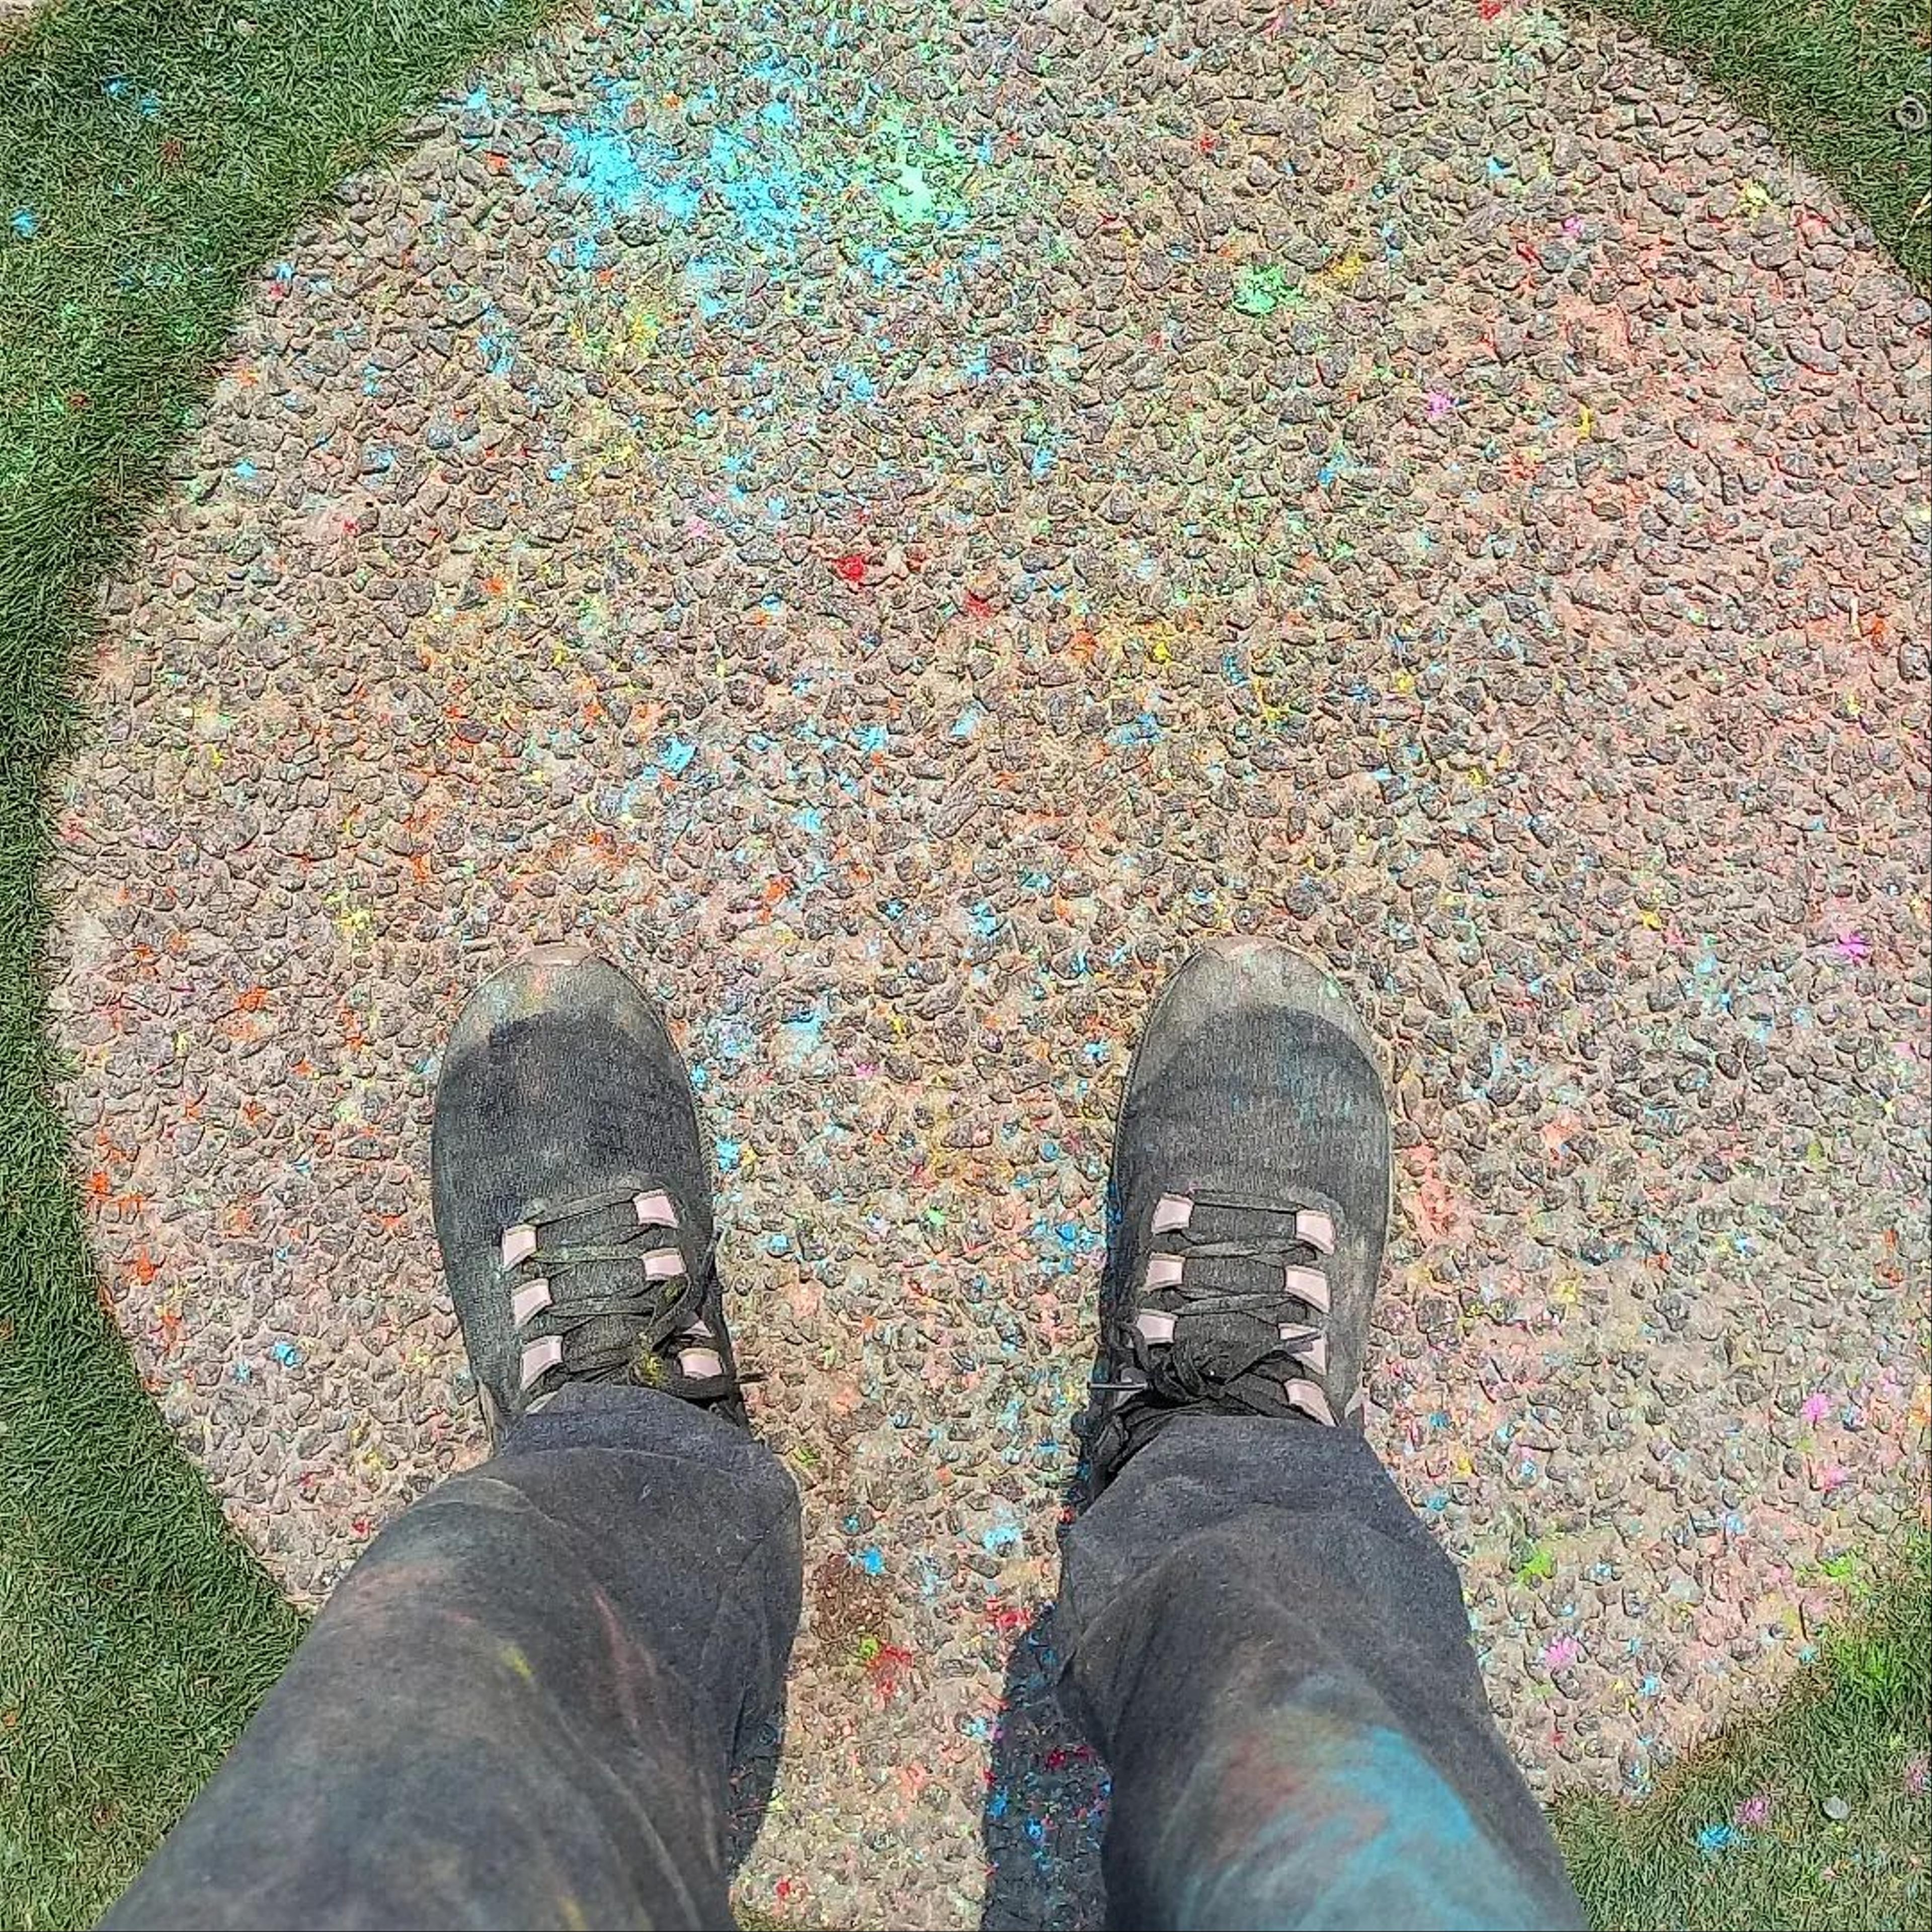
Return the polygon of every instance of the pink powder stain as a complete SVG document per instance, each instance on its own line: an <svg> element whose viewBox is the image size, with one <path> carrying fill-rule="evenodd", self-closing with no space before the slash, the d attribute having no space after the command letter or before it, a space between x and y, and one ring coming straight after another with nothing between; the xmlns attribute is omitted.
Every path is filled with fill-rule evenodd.
<svg viewBox="0 0 1932 1932"><path fill-rule="evenodd" d="M1746 1799L1737 1808L1735 1820L1741 1827L1754 1828L1762 1826L1768 1819L1772 1808L1771 1797L1768 1792L1759 1792Z"/></svg>
<svg viewBox="0 0 1932 1932"><path fill-rule="evenodd" d="M1851 928L1842 928L1837 934L1832 949L1835 956L1842 961L1852 963L1862 962L1870 957L1872 950L1869 942L1862 934Z"/></svg>
<svg viewBox="0 0 1932 1932"><path fill-rule="evenodd" d="M1544 1662L1552 1670L1560 1670L1575 1663L1582 1655L1582 1646L1576 1638L1566 1636L1554 1641L1545 1647L1543 1654Z"/></svg>
<svg viewBox="0 0 1932 1932"><path fill-rule="evenodd" d="M1439 422L1452 412L1456 406L1455 399L1447 392L1438 389L1429 392L1426 398L1427 420L1432 422Z"/></svg>
<svg viewBox="0 0 1932 1932"><path fill-rule="evenodd" d="M1820 1471L1817 1479L1818 1487L1828 1494L1850 1480L1850 1472L1842 1466L1831 1464Z"/></svg>
<svg viewBox="0 0 1932 1932"><path fill-rule="evenodd" d="M1821 1391L1808 1396L1801 1409L1801 1418L1806 1424L1815 1425L1828 1414L1831 1406L1830 1399Z"/></svg>

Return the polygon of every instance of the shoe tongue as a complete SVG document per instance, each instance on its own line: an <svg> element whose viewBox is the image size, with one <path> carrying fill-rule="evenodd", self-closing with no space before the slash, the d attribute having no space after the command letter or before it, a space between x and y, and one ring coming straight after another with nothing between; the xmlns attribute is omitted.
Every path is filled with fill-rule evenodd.
<svg viewBox="0 0 1932 1932"><path fill-rule="evenodd" d="M1189 1310L1174 1333L1177 1358L1222 1383L1252 1390L1264 1382L1268 1392L1283 1402L1282 1366L1248 1366L1281 1348L1280 1326L1294 1318L1286 1290L1280 1248L1292 1238L1292 1217L1254 1208L1197 1200L1186 1231L1183 1286L1154 1291L1149 1301L1168 1310ZM1248 1252L1203 1255L1201 1246L1224 1243ZM1218 1310L1202 1306L1221 1298L1240 1300L1246 1306Z"/></svg>
<svg viewBox="0 0 1932 1932"><path fill-rule="evenodd" d="M1283 1247L1294 1239L1293 1215L1208 1201L1196 1202L1180 1249L1185 1257L1184 1280L1191 1298L1208 1292L1268 1296L1277 1303L1285 1298ZM1210 1244L1231 1246L1238 1252L1205 1255L1198 1250Z"/></svg>
<svg viewBox="0 0 1932 1932"><path fill-rule="evenodd" d="M670 1231L639 1231L635 1210L627 1203L571 1216L546 1227L546 1245L554 1247L625 1246L623 1258L570 1262L551 1271L553 1304L559 1316L568 1319L576 1306L622 1297L639 1301L645 1292L667 1298L675 1290L675 1281L646 1281L643 1271L648 1254L672 1244ZM638 1361L640 1318L634 1315L608 1315L572 1324L566 1346L566 1366L608 1353L624 1352L624 1366L600 1373L647 1380L650 1370Z"/></svg>

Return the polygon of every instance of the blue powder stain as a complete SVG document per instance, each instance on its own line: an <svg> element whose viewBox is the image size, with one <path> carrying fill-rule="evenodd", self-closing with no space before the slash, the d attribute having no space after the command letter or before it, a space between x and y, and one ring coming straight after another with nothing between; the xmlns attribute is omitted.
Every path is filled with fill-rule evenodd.
<svg viewBox="0 0 1932 1932"><path fill-rule="evenodd" d="M251 460L244 458L237 461L233 468L234 475L242 480L252 480L257 474L256 466Z"/></svg>
<svg viewBox="0 0 1932 1932"><path fill-rule="evenodd" d="M863 250L860 258L862 266L881 284L896 280L900 272L897 258L888 250L874 247Z"/></svg>
<svg viewBox="0 0 1932 1932"><path fill-rule="evenodd" d="M962 712L950 728L949 735L956 740L963 741L971 739L987 714L976 701L968 705Z"/></svg>
<svg viewBox="0 0 1932 1932"><path fill-rule="evenodd" d="M971 908L969 918L976 934L982 939L992 939L1000 932L1003 922L1002 916L984 901Z"/></svg>
<svg viewBox="0 0 1932 1932"><path fill-rule="evenodd" d="M1143 712L1138 718L1118 727L1108 734L1108 742L1122 748L1157 742L1162 734L1160 722L1150 712Z"/></svg>
<svg viewBox="0 0 1932 1932"><path fill-rule="evenodd" d="M1021 1542L1022 1532L1016 1523L1001 1522L984 1532L980 1539L983 1548L990 1556L1017 1548Z"/></svg>
<svg viewBox="0 0 1932 1932"><path fill-rule="evenodd" d="M876 398L878 393L877 385L868 374L850 364L842 363L835 366L832 373L835 380L842 385L853 400L861 402L870 402Z"/></svg>
<svg viewBox="0 0 1932 1932"><path fill-rule="evenodd" d="M157 118L162 110L160 94L152 90L146 90L140 94L136 104L138 111L144 118Z"/></svg>
<svg viewBox="0 0 1932 1932"><path fill-rule="evenodd" d="M30 209L22 208L14 211L10 219L10 225L14 232L22 238L30 238L38 231L39 222L37 215Z"/></svg>
<svg viewBox="0 0 1932 1932"><path fill-rule="evenodd" d="M286 1367L294 1367L300 1365L303 1359L300 1351L293 1343L284 1340L274 1342L270 1352L278 1363Z"/></svg>
<svg viewBox="0 0 1932 1932"><path fill-rule="evenodd" d="M1511 171L1510 164L1492 154L1486 160L1486 170L1491 181L1499 180Z"/></svg>
<svg viewBox="0 0 1932 1932"><path fill-rule="evenodd" d="M1696 1840L1700 1850L1708 1856L1713 1856L1744 1842L1744 1835L1730 1825L1720 1822L1706 1826L1699 1831Z"/></svg>
<svg viewBox="0 0 1932 1932"><path fill-rule="evenodd" d="M824 1034L830 1014L820 1005L785 1023L777 1030L775 1044L778 1056L782 1061L796 1068L824 1047Z"/></svg>
<svg viewBox="0 0 1932 1932"><path fill-rule="evenodd" d="M721 1138L716 1142L716 1149L718 1166L722 1172L728 1172L736 1170L742 1160L743 1149L741 1142Z"/></svg>
<svg viewBox="0 0 1932 1932"><path fill-rule="evenodd" d="M1043 479L1058 458L1063 440L1057 432L1047 431L1042 433L1040 440L1031 452L1029 467L1034 480Z"/></svg>
<svg viewBox="0 0 1932 1932"><path fill-rule="evenodd" d="M1004 1789L995 1789L988 1803L988 1815L990 1819L998 1820L1004 1818L1010 1806L1010 1796Z"/></svg>
<svg viewBox="0 0 1932 1932"><path fill-rule="evenodd" d="M673 776L680 776L688 768L696 756L697 747L694 744L673 736L656 760L659 769Z"/></svg>
<svg viewBox="0 0 1932 1932"><path fill-rule="evenodd" d="M856 742L860 750L868 755L884 754L890 745L890 734L886 726L875 724L867 727L857 734Z"/></svg>
<svg viewBox="0 0 1932 1932"><path fill-rule="evenodd" d="M123 75L109 78L104 84L104 92L108 98L118 101L124 101L132 98L134 92L134 83L131 80Z"/></svg>
<svg viewBox="0 0 1932 1932"><path fill-rule="evenodd" d="M571 475L573 466L569 461L563 460L550 466L547 473L549 480L554 482L562 482Z"/></svg>
<svg viewBox="0 0 1932 1932"><path fill-rule="evenodd" d="M988 352L984 346L976 346L962 362L961 367L963 373L971 380L985 380L988 375L990 365Z"/></svg>
<svg viewBox="0 0 1932 1932"><path fill-rule="evenodd" d="M1318 475L1318 483L1324 487L1333 484L1347 464L1346 454L1338 451L1332 454L1327 458Z"/></svg>
<svg viewBox="0 0 1932 1932"><path fill-rule="evenodd" d="M813 836L822 836L825 829L824 813L820 808L813 806L803 808L794 814L794 822L802 830Z"/></svg>
<svg viewBox="0 0 1932 1932"><path fill-rule="evenodd" d="M876 1577L882 1575L885 1567L885 1560L881 1550L876 1546L869 1546L860 1553L859 1565L868 1576Z"/></svg>
<svg viewBox="0 0 1932 1932"><path fill-rule="evenodd" d="M661 143L640 142L635 146L622 131L593 126L564 128L563 136L574 158L576 178L607 214L635 212L650 193L652 186L640 163L640 154L648 148L662 152Z"/></svg>
<svg viewBox="0 0 1932 1932"><path fill-rule="evenodd" d="M657 198L664 212L680 225L688 224L695 216L702 202L703 190L699 182L688 179L667 182L660 188Z"/></svg>
<svg viewBox="0 0 1932 1932"><path fill-rule="evenodd" d="M726 272L726 264L710 258L694 258L686 264L683 280L696 297L700 315L706 320L715 319L723 313L725 303L714 292L718 283Z"/></svg>
<svg viewBox="0 0 1932 1932"><path fill-rule="evenodd" d="M766 125L776 128L788 128L796 125L797 118L795 111L788 103L781 100L775 100L767 104L760 112L760 118Z"/></svg>
<svg viewBox="0 0 1932 1932"><path fill-rule="evenodd" d="M478 349L489 374L502 378L508 376L514 367L517 353L514 340L490 334L480 334L478 339Z"/></svg>

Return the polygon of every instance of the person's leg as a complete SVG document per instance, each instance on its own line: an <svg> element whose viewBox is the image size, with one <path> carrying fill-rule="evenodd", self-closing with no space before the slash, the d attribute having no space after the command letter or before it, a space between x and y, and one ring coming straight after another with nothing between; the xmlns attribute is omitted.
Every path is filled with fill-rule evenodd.
<svg viewBox="0 0 1932 1932"><path fill-rule="evenodd" d="M649 1390L572 1386L512 1429L500 1456L441 1484L383 1533L340 1586L231 1755L107 1919L110 1927L726 1926L724 1847L728 1771L739 1730L774 1707L800 1606L796 1492L775 1458L733 1424Z"/></svg>
<svg viewBox="0 0 1932 1932"><path fill-rule="evenodd" d="M1162 993L1130 1073L1114 1149L1099 1400L1090 1445L1097 1498L1069 1532L1059 1616L1069 1654L1064 1693L1114 1780L1105 1864L1114 1922L1144 1927L1564 1927L1581 1924L1580 1910L1541 1813L1510 1760L1486 1708L1454 1569L1408 1508L1359 1433L1360 1373L1390 1193L1387 1106L1366 1033L1333 982L1286 949L1244 941L1197 953Z"/></svg>
<svg viewBox="0 0 1932 1932"><path fill-rule="evenodd" d="M131 1926L716 1926L730 1924L723 1858L728 1775L740 1735L776 1706L802 1594L796 1493L786 1474L746 1431L713 1262L710 1176L682 1064L654 1010L621 974L560 947L488 982L459 1022L439 1080L432 1167L439 1241L497 1453L482 1468L448 1480L380 1538L337 1593L230 1758L106 1922Z"/></svg>

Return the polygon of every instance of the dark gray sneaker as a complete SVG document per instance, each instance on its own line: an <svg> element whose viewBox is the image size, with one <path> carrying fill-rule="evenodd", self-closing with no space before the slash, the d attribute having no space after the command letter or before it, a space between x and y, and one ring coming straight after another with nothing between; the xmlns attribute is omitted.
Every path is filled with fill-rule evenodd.
<svg viewBox="0 0 1932 1932"><path fill-rule="evenodd" d="M1119 1112L1108 1198L1108 1246L1101 1300L1102 1342L1088 1439L1094 1494L1169 1420L1180 1414L1297 1416L1318 1426L1360 1428L1362 1376L1373 1293L1384 1247L1391 1190L1390 1115L1372 1042L1345 994L1316 964L1286 946L1262 940L1230 939L1196 952L1161 989L1134 1057Z"/></svg>
<svg viewBox="0 0 1932 1932"><path fill-rule="evenodd" d="M445 1270L494 1443L509 1425L573 1382L628 1382L648 1385L746 1420L716 1275L710 1158L701 1137L688 1073L657 1008L626 976L578 946L543 946L487 980L464 1009L444 1056L435 1098L430 1164L434 1216Z"/></svg>

